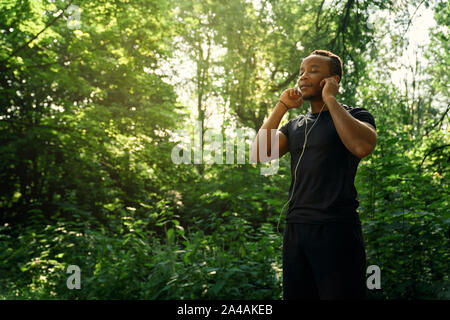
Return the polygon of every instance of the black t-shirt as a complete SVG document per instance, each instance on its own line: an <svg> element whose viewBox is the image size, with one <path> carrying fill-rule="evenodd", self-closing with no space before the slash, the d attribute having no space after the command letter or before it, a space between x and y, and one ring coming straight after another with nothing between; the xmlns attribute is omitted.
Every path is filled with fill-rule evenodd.
<svg viewBox="0 0 450 320"><path fill-rule="evenodd" d="M305 150L297 169L294 194L291 200L294 181L294 172L303 147L305 136L305 119L307 119L307 130L309 131L319 114L308 112L305 116L301 115L291 120L279 129L288 139L288 149L291 154L291 182L288 199L290 199L286 222L291 223L360 223L357 209L359 205L354 180L360 159L349 151L342 142L336 130L330 111L322 111L317 122L308 135ZM355 119L372 124L376 128L374 118L370 112L363 108L356 108L341 104Z"/></svg>

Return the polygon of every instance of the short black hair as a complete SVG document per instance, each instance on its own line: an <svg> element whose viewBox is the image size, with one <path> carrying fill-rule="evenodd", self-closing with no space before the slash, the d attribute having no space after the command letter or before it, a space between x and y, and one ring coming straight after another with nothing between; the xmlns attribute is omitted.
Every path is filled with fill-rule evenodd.
<svg viewBox="0 0 450 320"><path fill-rule="evenodd" d="M337 75L340 77L340 81L342 80L343 70L343 66L341 58L335 54L329 51L325 50L315 50L309 55L318 55L325 56L330 58L330 61L329 66L331 75Z"/></svg>

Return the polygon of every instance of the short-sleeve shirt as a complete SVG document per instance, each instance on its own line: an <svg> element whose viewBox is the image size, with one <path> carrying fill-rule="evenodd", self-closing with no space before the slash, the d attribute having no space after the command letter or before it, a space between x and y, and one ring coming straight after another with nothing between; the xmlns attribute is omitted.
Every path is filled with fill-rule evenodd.
<svg viewBox="0 0 450 320"><path fill-rule="evenodd" d="M289 190L289 206L286 219L287 223L313 223L317 224L330 223L360 223L359 215L357 211L359 204L357 200L357 193L354 183L355 176L360 159L349 151L342 142L337 132L329 110L319 113L308 113L290 120L279 129L288 139L288 150L291 154L291 184ZM372 125L376 128L374 117L367 109L340 104L355 118ZM309 133L307 139L306 147L296 172L296 180L294 174L305 140L305 128L306 124ZM309 131L316 120L314 127ZM293 188L295 179L295 188Z"/></svg>

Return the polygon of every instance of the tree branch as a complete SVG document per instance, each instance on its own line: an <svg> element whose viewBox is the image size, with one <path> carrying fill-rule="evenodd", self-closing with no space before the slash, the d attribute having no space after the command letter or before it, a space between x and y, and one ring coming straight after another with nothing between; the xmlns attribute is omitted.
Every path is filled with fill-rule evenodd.
<svg viewBox="0 0 450 320"><path fill-rule="evenodd" d="M419 167L420 168L423 164L426 158L431 154L436 151L450 146L450 144L446 144L446 145L439 146L432 149L427 152L424 157Z"/></svg>
<svg viewBox="0 0 450 320"><path fill-rule="evenodd" d="M450 109L450 106L448 105L445 112L444 112L439 121L434 124L428 129L426 131L425 136L429 134L433 129L443 121L445 117L448 113Z"/></svg>
<svg viewBox="0 0 450 320"><path fill-rule="evenodd" d="M426 0L422 0L418 6L416 8L413 14L410 18L408 22L408 23L407 27L403 33L403 34L397 42L397 44L401 42L404 39L407 32L411 24L413 19L417 12L419 8L425 1Z"/></svg>
<svg viewBox="0 0 450 320"><path fill-rule="evenodd" d="M337 30L335 38L331 41L330 46L332 51L336 49L335 48L336 41L339 37L340 33L344 31L345 25L346 27L347 22L350 12L352 5L353 7L354 0L348 0L346 4L344 9L345 15L343 19L341 19Z"/></svg>
<svg viewBox="0 0 450 320"><path fill-rule="evenodd" d="M63 10L62 8L62 12L51 20L45 27L30 39L29 41L15 49L3 62L7 62L9 60L13 57L17 55L20 51L26 47L32 42L39 37L40 33L41 34L51 26L61 17L71 4L72 4L73 0L71 0L68 4Z"/></svg>
<svg viewBox="0 0 450 320"><path fill-rule="evenodd" d="M316 28L316 32L319 32L320 28L319 23L319 18L324 4L325 0L322 0L322 1L319 7L316 18L315 24Z"/></svg>
<svg viewBox="0 0 450 320"><path fill-rule="evenodd" d="M299 72L297 69L296 71L289 75L288 78L281 83L278 84L274 86L270 89L270 92L276 92L285 87L298 76Z"/></svg>

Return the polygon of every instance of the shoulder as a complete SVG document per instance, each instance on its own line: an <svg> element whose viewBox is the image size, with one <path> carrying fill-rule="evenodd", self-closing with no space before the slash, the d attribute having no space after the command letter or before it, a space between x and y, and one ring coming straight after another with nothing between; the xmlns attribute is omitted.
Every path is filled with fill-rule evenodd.
<svg viewBox="0 0 450 320"><path fill-rule="evenodd" d="M301 115L296 116L293 118L289 119L287 123L286 122L285 126L291 126L296 123L297 123L302 119L304 118L304 115L303 115L299 114Z"/></svg>
<svg viewBox="0 0 450 320"><path fill-rule="evenodd" d="M376 129L376 126L374 117L366 108L349 106L350 105L341 104L343 108L347 110L353 117L363 122L369 123L371 125Z"/></svg>
<svg viewBox="0 0 450 320"><path fill-rule="evenodd" d="M289 131L294 131L296 127L300 125L299 121L304 118L304 115L298 115L291 119L290 119L283 125L278 129L287 137L289 137Z"/></svg>
<svg viewBox="0 0 450 320"><path fill-rule="evenodd" d="M350 114L354 116L360 113L364 113L368 114L372 115L371 114L366 108L360 107L355 107L344 104L341 104L344 109L346 109Z"/></svg>

